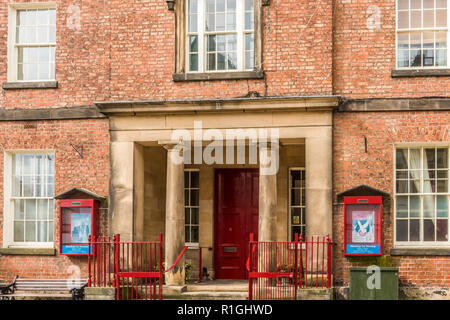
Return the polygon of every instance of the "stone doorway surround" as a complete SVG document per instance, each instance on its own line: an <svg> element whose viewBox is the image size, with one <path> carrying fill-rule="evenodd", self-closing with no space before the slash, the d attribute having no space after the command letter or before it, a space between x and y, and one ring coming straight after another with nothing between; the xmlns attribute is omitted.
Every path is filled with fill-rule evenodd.
<svg viewBox="0 0 450 320"><path fill-rule="evenodd" d="M167 150L166 173L165 256L166 266L170 266L184 247L184 164L175 164L169 159L174 155L173 147L176 142L170 139L174 130L181 129L188 130L193 138L194 121L202 121L202 129L215 129L224 133L226 129L243 129L278 128L281 145L297 144L299 140L303 141L305 148L307 235L323 235L332 233L332 124L333 110L339 106L339 98L335 96L319 96L315 97L270 97L200 100L166 101L135 101L101 102L95 103L101 112L110 119L110 208L112 232L119 233L124 241L144 241L144 190L145 186L144 171L144 159L145 147L162 146ZM277 184L276 174L260 179L259 233L260 240L271 241L279 240L274 225L277 204L273 192ZM166 275L166 284L171 285L184 285L184 258L175 269Z"/></svg>

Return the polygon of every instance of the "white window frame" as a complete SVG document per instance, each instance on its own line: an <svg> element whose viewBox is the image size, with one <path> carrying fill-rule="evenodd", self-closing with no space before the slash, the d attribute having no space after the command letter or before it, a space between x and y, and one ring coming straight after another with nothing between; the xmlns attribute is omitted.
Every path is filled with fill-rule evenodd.
<svg viewBox="0 0 450 320"><path fill-rule="evenodd" d="M14 242L14 213L11 207L13 185L13 174L12 170L13 166L12 161L14 154L51 154L55 155L55 151L46 149L42 150L26 150L21 149L17 150L5 150L4 155L4 203L3 222L3 248L54 248L56 224L57 216L54 210L53 235L53 242ZM51 200L55 197L42 197L42 199L47 199Z"/></svg>
<svg viewBox="0 0 450 320"><path fill-rule="evenodd" d="M56 81L56 62L55 65L55 79L41 80L18 80L18 47L16 43L17 11L20 10L52 9L57 9L57 5L56 2L31 2L27 3L12 3L8 4L8 23L7 62L8 60L7 69L7 82L37 82ZM54 43L44 43L46 44L38 43L32 45L34 46L46 46L51 45L56 47L56 42Z"/></svg>
<svg viewBox="0 0 450 320"><path fill-rule="evenodd" d="M305 178L305 188L301 189L304 190L306 197L306 172L305 167L290 167L288 170L288 241L291 241L292 237L292 223L291 208L303 208L303 213L305 216L305 224L299 223L300 227L305 227L305 233L304 237L306 234L306 203L302 204L298 206L292 206L291 203L292 178L291 173L293 171L302 171ZM300 202L302 198L300 195ZM301 218L300 221L301 223Z"/></svg>
<svg viewBox="0 0 450 320"><path fill-rule="evenodd" d="M198 172L199 174L199 184L198 188L192 188L189 182L188 187L189 188L184 187L184 191L187 190L198 190L199 198L198 206L194 206L188 205L189 206L184 205L184 208L197 208L199 211L199 219L198 223L199 237L199 242L191 242L185 241L185 246L189 247L191 249L197 248L199 247L200 237L200 170L196 168L186 168L185 167L184 172ZM189 227L192 227L192 224L186 224L186 221L185 223L185 227L189 225Z"/></svg>
<svg viewBox="0 0 450 320"><path fill-rule="evenodd" d="M397 194L396 185L396 178L397 174L396 163L396 150L404 148L416 149L437 148L449 148L448 154L450 159L450 143L441 142L431 143L409 142L411 143L395 143L393 146L393 192L394 196L393 203L393 240L394 248L412 248L410 249L419 248L421 249L426 248L450 248L450 235L447 242L443 241L438 242L436 241L397 241L396 233L397 227L397 196L403 196L414 195L422 197L424 195L445 195L449 197L449 216L448 231L450 234L450 160L449 158L448 193L423 193L423 178L421 177L422 192L413 194L407 193L401 193ZM421 215L419 219L422 221L420 224L420 233L423 233L423 217L422 215L423 211L421 208ZM423 155L421 158L421 172L423 169Z"/></svg>
<svg viewBox="0 0 450 320"><path fill-rule="evenodd" d="M236 0L236 32L226 31L205 32L205 15L206 10L205 5L205 0L198 0L197 28L197 32L189 32L189 0L186 0L185 13L186 18L185 23L186 32L184 36L186 40L185 59L185 69L187 73L222 73L233 72L254 71L254 66L249 69L245 69L245 35L249 33L253 33L255 43L255 24L252 30L245 30L245 0ZM206 65L207 58L206 45L207 34L229 34L232 33L237 33L237 45L236 49L237 59L237 69L233 70L207 70ZM190 35L198 35L198 71L190 71ZM257 3L254 1L253 7L254 15ZM255 44L253 47L254 57L253 59L255 64Z"/></svg>
<svg viewBox="0 0 450 320"><path fill-rule="evenodd" d="M396 0L395 3L396 8L395 15L395 27L396 25L395 34L395 69L402 70L413 70L420 69L418 70L427 69L450 69L450 0L447 0L447 28L440 27L432 28L417 28L399 29L398 26L399 21L398 16L399 9L398 6L398 0ZM430 66L408 67L398 67L398 55L399 51L398 46L398 37L399 33L423 32L428 31L447 31L447 66ZM436 22L436 13L434 18ZM435 1L435 7L436 9L436 0ZM423 22L423 15L422 17L422 24Z"/></svg>

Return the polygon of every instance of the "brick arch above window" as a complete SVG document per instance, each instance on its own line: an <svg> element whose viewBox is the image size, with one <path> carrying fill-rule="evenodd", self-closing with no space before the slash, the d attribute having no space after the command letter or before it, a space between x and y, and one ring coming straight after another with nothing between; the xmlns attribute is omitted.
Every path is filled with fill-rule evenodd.
<svg viewBox="0 0 450 320"><path fill-rule="evenodd" d="M175 70L173 77L173 81L201 81L214 80L259 79L263 78L264 74L262 66L263 57L262 48L262 34L263 6L267 5L267 1L261 0L253 0L253 5L254 15L253 19L254 23L253 27L254 47L254 61L253 68L244 68L241 62L241 68L237 68L233 70L207 70L205 66L206 56L206 45L204 45L203 51L198 53L204 58L203 68L195 72L190 72L187 49L189 50L188 43L187 24L188 20L187 7L189 0L176 0L173 5L175 16ZM242 51L237 53L245 56L245 44L243 44ZM207 1L205 0L197 0L200 1ZM237 2L242 0L235 0Z"/></svg>

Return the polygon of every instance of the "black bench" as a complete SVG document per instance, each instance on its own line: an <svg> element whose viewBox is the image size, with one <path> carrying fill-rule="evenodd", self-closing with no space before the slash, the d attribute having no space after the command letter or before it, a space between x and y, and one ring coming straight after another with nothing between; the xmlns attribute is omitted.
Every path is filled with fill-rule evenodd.
<svg viewBox="0 0 450 320"><path fill-rule="evenodd" d="M74 300L82 300L84 297L84 289L87 285L87 279L20 279L17 275L9 285L0 285L0 300L15 300L16 297L20 297L25 298L30 297L53 298L71 298Z"/></svg>

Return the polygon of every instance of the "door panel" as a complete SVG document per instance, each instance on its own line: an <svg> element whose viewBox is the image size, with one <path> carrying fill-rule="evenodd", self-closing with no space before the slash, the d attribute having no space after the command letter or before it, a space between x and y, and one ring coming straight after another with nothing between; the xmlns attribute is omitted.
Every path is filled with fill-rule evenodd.
<svg viewBox="0 0 450 320"><path fill-rule="evenodd" d="M257 169L217 169L215 176L215 245L215 275L217 279L245 279L247 276L247 271L245 266L248 255L248 247L249 235L252 231L257 238L258 222L258 211L259 197L258 193L259 183L259 174Z"/></svg>

